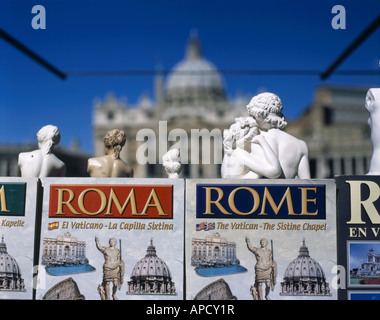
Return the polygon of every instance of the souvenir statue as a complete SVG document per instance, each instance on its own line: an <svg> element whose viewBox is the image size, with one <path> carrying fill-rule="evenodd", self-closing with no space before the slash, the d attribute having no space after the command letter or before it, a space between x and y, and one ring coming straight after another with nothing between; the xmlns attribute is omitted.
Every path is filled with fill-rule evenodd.
<svg viewBox="0 0 380 320"><path fill-rule="evenodd" d="M380 175L380 88L372 88L368 90L366 97L365 106L369 113L370 114L368 122L371 129L371 139L373 147L373 153L370 164L370 168L368 174L369 175Z"/></svg>
<svg viewBox="0 0 380 320"><path fill-rule="evenodd" d="M281 167L276 155L266 141L263 135L259 135L259 130L255 119L251 117L245 118L241 117L235 119L235 123L231 125L230 129L225 130L223 136L224 156L221 169L222 178L247 178L255 179L263 177L270 178L278 178L281 174Z"/></svg>
<svg viewBox="0 0 380 320"><path fill-rule="evenodd" d="M182 168L181 167L180 159L179 154L179 149L170 149L163 157L163 165L167 174L168 174L168 178L178 178Z"/></svg>
<svg viewBox="0 0 380 320"><path fill-rule="evenodd" d="M308 149L305 142L294 137L283 131L287 124L282 113L283 107L280 98L275 94L266 92L253 97L247 107L248 114L256 120L261 135L263 135L271 148L277 156L282 170L280 178L293 179L291 178L310 179L310 172L308 156Z"/></svg>
<svg viewBox="0 0 380 320"><path fill-rule="evenodd" d="M266 92L253 97L247 107L249 118L241 118L235 119L236 123L232 125L230 129L224 132L224 144L225 154L222 165L222 178L280 178L291 179L295 178L304 179L310 179L310 172L308 156L308 149L305 142L294 137L283 131L287 124L282 113L282 103L279 97L275 94Z"/></svg>
<svg viewBox="0 0 380 320"><path fill-rule="evenodd" d="M40 129L37 134L38 145L39 149L34 151L21 153L19 154L18 163L22 177L32 177L36 178L49 177L64 177L66 174L66 165L53 154L53 149L60 141L60 131L56 126L48 125Z"/></svg>
<svg viewBox="0 0 380 320"><path fill-rule="evenodd" d="M120 154L121 150L125 143L126 139L126 134L121 130L115 129L107 132L104 138L105 152L107 155L95 158L89 158L88 163L87 171L91 177L133 177L133 169L126 163L120 158Z"/></svg>

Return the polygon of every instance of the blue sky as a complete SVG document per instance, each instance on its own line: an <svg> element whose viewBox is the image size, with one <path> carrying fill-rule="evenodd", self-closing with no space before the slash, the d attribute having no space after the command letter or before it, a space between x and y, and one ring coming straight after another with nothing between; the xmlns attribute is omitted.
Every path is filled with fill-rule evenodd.
<svg viewBox="0 0 380 320"><path fill-rule="evenodd" d="M203 48L204 56L222 70L325 70L362 30L380 14L380 2L376 0L328 0L310 1L306 0L226 1L183 1L157 0L153 1L103 0L82 1L58 0L0 0L0 27L64 72L72 70L154 70L159 61L167 71L183 58L185 46L191 30L197 29ZM35 142L36 131L45 124L55 124L60 128L62 136L61 144L68 147L73 139L79 139L81 147L87 152L92 153L92 111L94 98L104 98L108 92L112 92L118 97L125 96L134 105L143 93L153 94L153 76L70 76L65 80L60 79L15 49L0 38L0 144ZM380 86L380 76L339 76L334 74L327 80L323 81L317 76L288 76L228 75L224 77L228 95L233 98L239 91L251 95L263 88L279 95L283 101L285 116L290 119L295 118L311 103L316 86L331 84L363 86ZM380 27L337 70L380 70ZM334 30L331 25L333 5L342 4L346 10L346 30ZM32 7L38 4L46 8L46 30L34 30L31 25L32 17Z"/></svg>

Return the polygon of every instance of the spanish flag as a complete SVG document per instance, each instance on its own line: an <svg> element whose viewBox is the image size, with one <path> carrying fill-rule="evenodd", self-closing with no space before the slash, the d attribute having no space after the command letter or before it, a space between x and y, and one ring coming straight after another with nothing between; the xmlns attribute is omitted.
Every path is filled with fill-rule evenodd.
<svg viewBox="0 0 380 320"><path fill-rule="evenodd" d="M51 222L53 223L49 223L48 226L48 230L58 229L59 225L59 222Z"/></svg>

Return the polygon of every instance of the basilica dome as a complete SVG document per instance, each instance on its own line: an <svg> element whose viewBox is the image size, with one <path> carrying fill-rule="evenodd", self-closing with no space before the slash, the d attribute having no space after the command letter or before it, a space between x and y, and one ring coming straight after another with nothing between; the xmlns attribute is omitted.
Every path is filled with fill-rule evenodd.
<svg viewBox="0 0 380 320"><path fill-rule="evenodd" d="M132 271L131 279L128 283L129 288L127 294L176 294L170 271L166 263L156 255L156 250L152 239L147 249L146 255L136 263Z"/></svg>
<svg viewBox="0 0 380 320"><path fill-rule="evenodd" d="M24 281L21 277L21 271L17 262L7 251L7 247L2 236L2 240L0 244L0 290L23 291L25 292Z"/></svg>
<svg viewBox="0 0 380 320"><path fill-rule="evenodd" d="M282 288L282 295L330 295L328 284L326 280L325 274L321 266L317 261L310 257L308 248L303 239L303 243L300 248L298 257L291 261L285 271L283 281L281 284Z"/></svg>
<svg viewBox="0 0 380 320"><path fill-rule="evenodd" d="M225 87L223 78L214 65L203 57L201 46L197 35L193 33L190 38L186 51L185 58L176 65L174 67L169 74L166 85L166 103L170 105L172 104L177 106L186 105L199 105L200 102L208 101L219 102L225 100Z"/></svg>
<svg viewBox="0 0 380 320"><path fill-rule="evenodd" d="M175 90L186 89L203 89L224 91L224 86L223 81L221 76L213 64L207 60L199 56L192 58L187 58L177 64L169 75L167 86L168 93L171 93Z"/></svg>
<svg viewBox="0 0 380 320"><path fill-rule="evenodd" d="M163 277L172 278L169 269L164 261L157 256L155 246L154 248L152 239L151 242L147 249L147 252L144 258L143 258L138 261L133 269L131 278L135 277L136 278Z"/></svg>

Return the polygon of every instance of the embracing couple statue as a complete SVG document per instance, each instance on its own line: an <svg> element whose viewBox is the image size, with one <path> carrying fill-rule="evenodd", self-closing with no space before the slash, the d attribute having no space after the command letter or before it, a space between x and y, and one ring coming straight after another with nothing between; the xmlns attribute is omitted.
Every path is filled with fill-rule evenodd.
<svg viewBox="0 0 380 320"><path fill-rule="evenodd" d="M282 103L279 97L275 94L266 92L253 97L247 106L247 110L250 116L237 118L230 128L224 131L223 143L225 152L221 169L222 178L243 178L248 179L269 178L273 179L280 178L291 179L295 178L304 179L310 179L310 172L308 156L308 149L305 142L294 137L283 131L287 124L282 113Z"/></svg>

